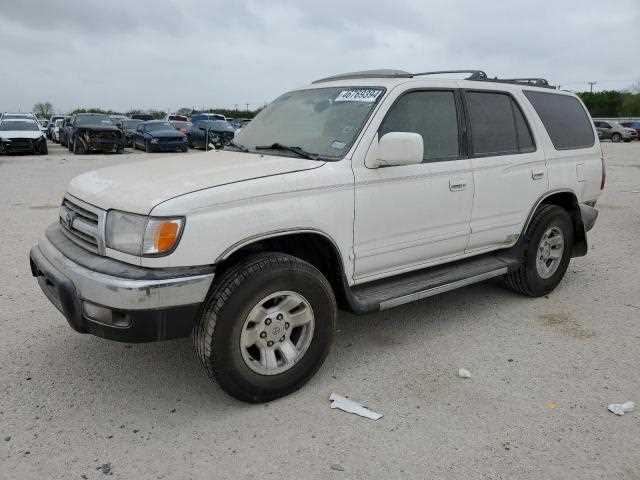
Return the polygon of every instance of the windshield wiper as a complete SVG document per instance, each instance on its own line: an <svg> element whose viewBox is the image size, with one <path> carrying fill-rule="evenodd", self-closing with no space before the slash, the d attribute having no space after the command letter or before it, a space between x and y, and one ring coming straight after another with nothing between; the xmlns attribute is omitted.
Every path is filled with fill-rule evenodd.
<svg viewBox="0 0 640 480"><path fill-rule="evenodd" d="M270 145L255 146L255 150L279 150L288 151L296 154L302 157L313 160L318 160L320 156L315 153L309 152L298 146L290 146L281 144L276 142Z"/></svg>
<svg viewBox="0 0 640 480"><path fill-rule="evenodd" d="M232 141L225 145L225 147L229 146L237 149L243 152L249 152L249 150L248 148Z"/></svg>

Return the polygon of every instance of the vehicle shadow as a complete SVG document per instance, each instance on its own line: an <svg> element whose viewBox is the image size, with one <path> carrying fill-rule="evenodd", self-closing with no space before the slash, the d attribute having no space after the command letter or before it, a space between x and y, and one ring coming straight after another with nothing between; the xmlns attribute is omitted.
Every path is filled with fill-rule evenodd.
<svg viewBox="0 0 640 480"><path fill-rule="evenodd" d="M143 344L123 344L72 332L65 326L65 332L42 342L41 365L32 362L32 368L47 371L49 376L66 385L60 395L81 391L84 397L95 397L103 407L98 410L108 413L111 405L126 405L127 411L138 416L156 416L155 411L169 410L177 406L203 414L237 415L256 407L238 401L228 396L214 383L207 378L193 351L190 339L184 339ZM372 352L399 349L425 349L425 341L432 337L433 342L447 330L456 329L465 330L465 322L481 319L498 299L516 295L502 289L499 281L489 281L386 311L360 316L339 312L335 346L324 366L305 388L293 395L277 402L295 402L298 397L315 396L322 390L324 399L335 380L336 369L347 376L350 369L365 365L364 357L372 358ZM473 316L463 313L473 308Z"/></svg>

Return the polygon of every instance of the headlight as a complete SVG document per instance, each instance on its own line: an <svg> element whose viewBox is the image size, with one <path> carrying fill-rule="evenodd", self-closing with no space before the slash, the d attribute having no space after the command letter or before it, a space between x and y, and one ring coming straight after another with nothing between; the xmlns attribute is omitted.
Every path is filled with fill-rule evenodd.
<svg viewBox="0 0 640 480"><path fill-rule="evenodd" d="M165 218L151 217L112 210L108 213L106 225L106 245L110 248L126 253L139 256L152 256L170 253L176 246L180 238L184 224L184 218Z"/></svg>
<svg viewBox="0 0 640 480"><path fill-rule="evenodd" d="M151 141L151 143L158 143L159 139L158 141L158 138L152 138Z"/></svg>

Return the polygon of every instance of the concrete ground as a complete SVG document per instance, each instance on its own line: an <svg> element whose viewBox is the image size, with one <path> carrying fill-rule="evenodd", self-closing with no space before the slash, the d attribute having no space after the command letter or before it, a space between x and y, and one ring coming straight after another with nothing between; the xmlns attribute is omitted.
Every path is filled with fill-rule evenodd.
<svg viewBox="0 0 640 480"><path fill-rule="evenodd" d="M485 479L640 479L640 141L632 144L602 144L608 161L608 186L599 203L600 217L590 236L590 255L572 261L564 281L548 298L528 299L503 289L498 281L481 284L380 313L360 317L340 313L338 341L324 366L308 385L293 395L265 405L247 405L231 399L205 377L193 355L189 339L149 344L121 344L75 333L43 295L29 272L27 253L49 223L56 220L58 205L68 180L81 172L120 162L149 158L146 154L72 156L56 145L48 156L0 157L0 413L0 479L201 479L299 478L304 479L480 478ZM331 391L362 401L385 416L376 422L328 408ZM629 400L639 404L635 412L618 417L607 411L607 404ZM465 380L456 377L459 366L469 369L474 377Z"/></svg>

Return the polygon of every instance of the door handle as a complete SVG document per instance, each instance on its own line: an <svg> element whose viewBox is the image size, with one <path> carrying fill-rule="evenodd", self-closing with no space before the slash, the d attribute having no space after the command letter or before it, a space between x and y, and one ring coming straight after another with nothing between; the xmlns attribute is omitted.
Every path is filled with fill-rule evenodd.
<svg viewBox="0 0 640 480"><path fill-rule="evenodd" d="M465 190L466 186L466 182L463 180L457 180L451 179L449 183L449 187L452 192Z"/></svg>
<svg viewBox="0 0 640 480"><path fill-rule="evenodd" d="M531 178L532 176L532 180L539 180L543 179L545 174L544 171L532 171Z"/></svg>

